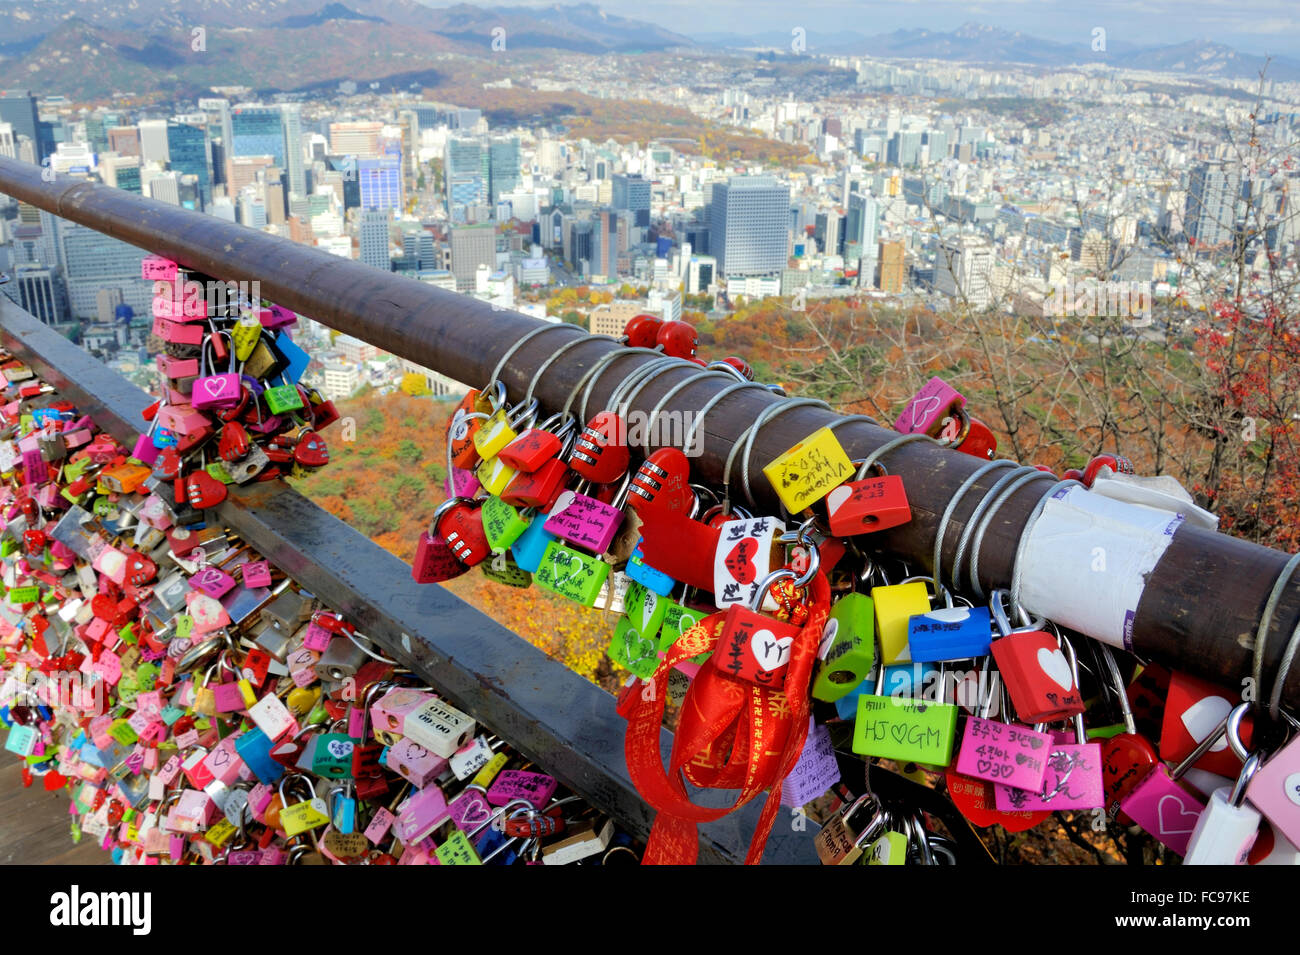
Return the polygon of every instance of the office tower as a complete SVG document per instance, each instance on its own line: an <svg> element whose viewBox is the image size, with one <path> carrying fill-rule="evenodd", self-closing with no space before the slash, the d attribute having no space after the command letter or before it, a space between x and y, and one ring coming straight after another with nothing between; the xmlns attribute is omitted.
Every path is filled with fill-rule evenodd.
<svg viewBox="0 0 1300 955"><path fill-rule="evenodd" d="M595 253L595 223L589 219L582 220L574 219L569 222L565 237L567 248L566 258L575 269L583 270L585 274L590 271Z"/></svg>
<svg viewBox="0 0 1300 955"><path fill-rule="evenodd" d="M368 158L378 158L380 154L380 139L384 124L380 122L339 122L329 124L330 149L333 154L341 156L351 155L359 159Z"/></svg>
<svg viewBox="0 0 1300 955"><path fill-rule="evenodd" d="M64 324L70 320L63 280L58 267L49 267L27 264L16 265L10 283L3 289L15 303L46 325Z"/></svg>
<svg viewBox="0 0 1300 955"><path fill-rule="evenodd" d="M912 167L918 165L920 156L921 138L921 133L913 131L901 131L894 133L889 142L887 153L887 161L891 164L906 167Z"/></svg>
<svg viewBox="0 0 1300 955"><path fill-rule="evenodd" d="M496 236L494 224L487 223L478 225L457 226L450 229L451 270L456 279L458 291L473 291L475 284L475 279L479 265L487 265L489 269L496 269Z"/></svg>
<svg viewBox="0 0 1300 955"><path fill-rule="evenodd" d="M649 228L650 222L651 183L639 175L617 174L613 177L612 188L612 205L615 210L627 210L634 213L634 224L641 228Z"/></svg>
<svg viewBox="0 0 1300 955"><path fill-rule="evenodd" d="M1197 162L1191 170L1187 192L1184 214L1184 228L1188 239L1198 246L1211 247L1222 245L1230 241L1234 232L1241 190L1240 169L1223 162Z"/></svg>
<svg viewBox="0 0 1300 955"><path fill-rule="evenodd" d="M842 230L843 218L835 211L817 213L814 234L819 249L823 255L835 255L840 254L842 238Z"/></svg>
<svg viewBox="0 0 1300 955"><path fill-rule="evenodd" d="M121 290L114 288L101 289L96 298L96 320L102 323L112 323L118 315L118 308L125 304Z"/></svg>
<svg viewBox="0 0 1300 955"><path fill-rule="evenodd" d="M138 195L142 194L141 170L139 157L133 156L118 156L112 164L115 188ZM105 167L102 162L100 168L102 174Z"/></svg>
<svg viewBox="0 0 1300 955"><path fill-rule="evenodd" d="M197 206L200 211L210 207L212 200L211 158L207 130L201 127L171 121L166 125L171 168L180 174L196 176L201 205Z"/></svg>
<svg viewBox="0 0 1300 955"><path fill-rule="evenodd" d="M361 159L357 161L357 172L359 187L359 204L362 209L385 209L400 213L402 206L402 187L400 161L397 157L386 157L379 159Z"/></svg>
<svg viewBox="0 0 1300 955"><path fill-rule="evenodd" d="M590 270L592 275L602 276L611 279L617 276L618 236L618 214L608 208L593 216L593 253L590 262Z"/></svg>
<svg viewBox="0 0 1300 955"><path fill-rule="evenodd" d="M139 157L141 153L140 147L139 128L134 126L126 126L107 130L109 150L123 156L134 156Z"/></svg>
<svg viewBox="0 0 1300 955"><path fill-rule="evenodd" d="M502 195L513 191L521 184L519 142L517 137L493 138L488 146L489 162L489 202L494 205Z"/></svg>
<svg viewBox="0 0 1300 955"><path fill-rule="evenodd" d="M487 202L491 170L491 155L478 141L449 137L444 152L444 174L447 205L454 221L465 221L467 206Z"/></svg>
<svg viewBox="0 0 1300 955"><path fill-rule="evenodd" d="M845 225L844 246L846 258L857 259L865 258L875 260L877 251L877 240L879 224L879 211L875 199L869 194L854 192L849 197Z"/></svg>
<svg viewBox="0 0 1300 955"><path fill-rule="evenodd" d="M238 213L240 224L259 230L264 228L267 224L267 213L264 199L259 195L254 187L246 187L239 195Z"/></svg>
<svg viewBox="0 0 1300 955"><path fill-rule="evenodd" d="M25 137L31 141L37 150L36 160L37 164L46 156L40 149L39 122L35 98L29 91L17 90L0 90L0 122L11 124L15 146L15 156L19 137Z"/></svg>
<svg viewBox="0 0 1300 955"><path fill-rule="evenodd" d="M714 184L709 234L711 251L716 258L719 272L726 277L777 276L787 263L790 210L790 187L769 176L733 176L724 184Z"/></svg>
<svg viewBox="0 0 1300 955"><path fill-rule="evenodd" d="M219 137L228 151L232 148L233 132L230 103L228 99L222 98L202 98L197 101L197 107L208 114L209 132L210 139Z"/></svg>
<svg viewBox="0 0 1300 955"><path fill-rule="evenodd" d="M156 172L147 182L147 194L153 199L176 206L180 206L180 197L179 178L177 173L173 171Z"/></svg>
<svg viewBox="0 0 1300 955"><path fill-rule="evenodd" d="M307 195L302 145L301 109L298 104L282 104L282 123L284 142L284 162L282 167L286 172L287 180L286 184L287 192L291 195Z"/></svg>
<svg viewBox="0 0 1300 955"><path fill-rule="evenodd" d="M286 205L283 178L279 181L261 183L261 188L263 201L265 205L268 225L279 225L286 222Z"/></svg>
<svg viewBox="0 0 1300 955"><path fill-rule="evenodd" d="M17 149L12 124L7 122L0 122L0 156L11 158L17 158Z"/></svg>
<svg viewBox="0 0 1300 955"><path fill-rule="evenodd" d="M435 243L433 235L425 229L421 229L417 232L407 232L403 237L403 246L404 258L415 263L415 270L428 270L437 268Z"/></svg>
<svg viewBox="0 0 1300 955"><path fill-rule="evenodd" d="M247 186L265 178L272 177L274 168L273 157L267 156L241 156L233 157L230 161L231 176L227 189L227 195L237 195Z"/></svg>
<svg viewBox="0 0 1300 955"><path fill-rule="evenodd" d="M232 138L231 157L270 156L275 166L284 170L286 161L286 149L283 114L279 106L266 106L254 104L236 106L231 110Z"/></svg>
<svg viewBox="0 0 1300 955"><path fill-rule="evenodd" d="M388 209L363 209L359 218L359 252L360 262L385 271L390 271L389 244L389 225L390 215Z"/></svg>
<svg viewBox="0 0 1300 955"><path fill-rule="evenodd" d="M138 126L140 141L140 155L144 163L155 162L166 164L169 160L168 122L164 120L142 120Z"/></svg>
<svg viewBox="0 0 1300 955"><path fill-rule="evenodd" d="M955 236L940 241L938 251L935 272L935 286L939 291L966 301L972 308L984 308L992 303L992 287L991 282L994 260L993 246L985 239L972 236Z"/></svg>
<svg viewBox="0 0 1300 955"><path fill-rule="evenodd" d="M929 130L923 134L923 142L929 146L928 155L930 163L937 162L947 157L948 141L948 134L944 131Z"/></svg>
<svg viewBox="0 0 1300 955"><path fill-rule="evenodd" d="M66 220L54 219L59 262L67 288L70 317L79 320L95 320L98 314L96 297L101 289L116 288L121 290L124 302L132 307L137 315L151 315L152 285L141 280L141 262L147 252L89 228Z"/></svg>
<svg viewBox="0 0 1300 955"><path fill-rule="evenodd" d="M876 285L880 290L896 294L902 292L905 274L904 259L904 245L902 241L880 241L878 245L878 261L879 277Z"/></svg>

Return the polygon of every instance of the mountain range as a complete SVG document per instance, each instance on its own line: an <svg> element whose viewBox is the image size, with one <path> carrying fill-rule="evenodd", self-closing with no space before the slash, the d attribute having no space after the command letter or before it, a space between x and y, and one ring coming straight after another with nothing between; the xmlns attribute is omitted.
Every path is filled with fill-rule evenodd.
<svg viewBox="0 0 1300 955"><path fill-rule="evenodd" d="M448 55L478 58L487 73L494 69L489 57L501 49L520 51L561 51L590 54L651 52L677 48L704 53L721 50L790 49L789 34L703 34L691 37L639 20L612 15L590 3L527 7L486 7L463 3L437 8L415 0L167 0L133 0L125 4L80 0L0 0L0 84L92 101L123 92L145 95L161 92L171 99L201 94L212 86L246 86L261 92L327 88L342 80L431 87L440 79L478 78L464 60L448 65ZM1048 68L1099 62L1113 66L1228 78L1256 76L1265 60L1207 41L1143 47L1115 42L1099 54L1085 43L1067 44L973 23L949 32L917 29L870 35L844 31L807 33L806 52L852 54L900 60L932 59L993 65L1015 63ZM1268 74L1278 80L1300 80L1300 61L1274 59Z"/></svg>

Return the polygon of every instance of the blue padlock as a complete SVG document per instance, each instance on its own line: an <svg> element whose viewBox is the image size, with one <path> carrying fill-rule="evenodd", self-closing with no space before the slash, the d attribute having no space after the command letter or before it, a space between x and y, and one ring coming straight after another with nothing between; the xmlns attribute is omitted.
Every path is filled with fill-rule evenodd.
<svg viewBox="0 0 1300 955"><path fill-rule="evenodd" d="M235 748L238 755L261 782L269 785L278 781L286 769L282 764L271 758L270 753L273 743L260 728L255 727L235 738Z"/></svg>
<svg viewBox="0 0 1300 955"><path fill-rule="evenodd" d="M677 583L670 576L646 564L641 551L641 541L639 540L630 557L625 572L629 578L640 583L650 590L660 596L669 596Z"/></svg>
<svg viewBox="0 0 1300 955"><path fill-rule="evenodd" d="M285 331L281 330L275 335L275 349L287 360L287 365L282 373L286 381L294 383L298 382L307 368L311 360L311 356L293 341Z"/></svg>
<svg viewBox="0 0 1300 955"><path fill-rule="evenodd" d="M547 515L538 512L523 533L510 547L511 552L520 568L531 573L536 572L540 565L547 546L556 540L555 536L546 532L544 526Z"/></svg>
<svg viewBox="0 0 1300 955"><path fill-rule="evenodd" d="M978 658L989 654L992 633L990 612L987 607L957 607L940 607L925 614L911 615L908 624L908 639L912 661L919 662L935 662Z"/></svg>

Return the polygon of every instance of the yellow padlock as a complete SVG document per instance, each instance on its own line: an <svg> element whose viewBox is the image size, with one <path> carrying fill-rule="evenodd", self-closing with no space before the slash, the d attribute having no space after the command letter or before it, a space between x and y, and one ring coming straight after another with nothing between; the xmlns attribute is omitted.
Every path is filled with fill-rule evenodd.
<svg viewBox="0 0 1300 955"><path fill-rule="evenodd" d="M931 610L930 598L926 584L920 581L873 587L870 595L874 604L877 632L879 636L883 661L887 665L911 662L908 640L908 624L911 616L927 613Z"/></svg>
<svg viewBox="0 0 1300 955"><path fill-rule="evenodd" d="M773 460L763 470L789 512L796 514L825 497L835 488L854 475L852 463L830 427L824 427Z"/></svg>
<svg viewBox="0 0 1300 955"><path fill-rule="evenodd" d="M296 717L300 717L311 711L320 697L320 687L297 687L288 694L286 704L291 713Z"/></svg>
<svg viewBox="0 0 1300 955"><path fill-rule="evenodd" d="M518 436L510 425L506 410L499 407L480 427L473 437L474 446L482 459L487 460L492 458Z"/></svg>
<svg viewBox="0 0 1300 955"><path fill-rule="evenodd" d="M246 361L253 351L261 337L263 327L260 321L254 313L246 311L241 314L239 320L231 329L231 333L236 359L241 362Z"/></svg>
<svg viewBox="0 0 1300 955"><path fill-rule="evenodd" d="M512 468L496 456L481 462L476 471L476 476L480 483L492 496L499 497L504 490L517 473L516 469Z"/></svg>

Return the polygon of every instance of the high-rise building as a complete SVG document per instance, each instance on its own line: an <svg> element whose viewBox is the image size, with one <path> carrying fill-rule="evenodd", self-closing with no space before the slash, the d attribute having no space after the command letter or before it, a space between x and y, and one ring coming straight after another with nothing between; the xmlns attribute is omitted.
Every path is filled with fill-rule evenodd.
<svg viewBox="0 0 1300 955"><path fill-rule="evenodd" d="M790 213L790 192L788 186L769 176L733 176L724 184L714 184L710 226L710 251L716 256L719 271L724 277L778 276L787 263Z"/></svg>
<svg viewBox="0 0 1300 955"><path fill-rule="evenodd" d="M905 275L904 246L903 241L881 241L878 245L878 263L879 277L876 284L879 289L889 293L897 294L902 293Z"/></svg>
<svg viewBox="0 0 1300 955"><path fill-rule="evenodd" d="M140 155L144 163L155 162L165 164L169 161L169 149L168 122L164 120L142 120L138 125L140 140Z"/></svg>
<svg viewBox="0 0 1300 955"><path fill-rule="evenodd" d="M849 195L845 228L844 245L846 258L874 260L877 256L877 241L879 226L879 209L874 197L869 194L854 192Z"/></svg>
<svg viewBox="0 0 1300 955"><path fill-rule="evenodd" d="M17 147L12 124L8 122L0 122L0 156L11 158L17 158Z"/></svg>
<svg viewBox="0 0 1300 955"><path fill-rule="evenodd" d="M923 134L924 143L929 146L928 157L930 162L937 162L947 157L948 147L948 135L946 131L938 130L929 130Z"/></svg>
<svg viewBox="0 0 1300 955"><path fill-rule="evenodd" d="M29 91L19 90L0 90L0 121L12 125L16 151L18 137L27 137L36 147L36 162L39 163L46 154L40 151L39 121L35 98Z"/></svg>
<svg viewBox="0 0 1300 955"><path fill-rule="evenodd" d="M496 238L495 227L491 222L477 225L457 226L450 229L451 268L460 291L470 291L474 290L477 271L480 265L485 265L490 269L496 269Z"/></svg>
<svg viewBox="0 0 1300 955"><path fill-rule="evenodd" d="M64 324L70 320L62 275L57 266L52 268L27 264L15 266L10 284L0 287L18 305L46 325Z"/></svg>
<svg viewBox="0 0 1300 955"><path fill-rule="evenodd" d="M1241 191L1240 171L1230 164L1222 162L1198 162L1192 168L1189 179L1184 214L1184 229L1189 240L1202 247L1220 246L1230 241L1234 232Z"/></svg>
<svg viewBox="0 0 1300 955"><path fill-rule="evenodd" d="M139 128L134 126L126 126L106 130L109 146L109 150L123 156L134 156L139 157L141 153L140 148Z"/></svg>
<svg viewBox="0 0 1300 955"><path fill-rule="evenodd" d="M227 190L228 195L237 195L247 186L254 183L263 178L273 178L272 173L274 166L273 156L241 156L233 157L229 163L231 174Z"/></svg>
<svg viewBox="0 0 1300 955"><path fill-rule="evenodd" d="M418 231L406 232L403 237L403 246L404 258L415 263L414 270L429 270L436 269L438 264L433 234L423 228Z"/></svg>
<svg viewBox="0 0 1300 955"><path fill-rule="evenodd" d="M640 175L615 174L612 181L612 205L615 210L628 210L634 214L634 224L641 228L649 228L650 221L651 183Z"/></svg>
<svg viewBox="0 0 1300 955"><path fill-rule="evenodd" d="M389 240L389 226L390 214L388 209L368 208L361 211L359 219L359 252L360 262L385 271L390 271Z"/></svg>
<svg viewBox="0 0 1300 955"><path fill-rule="evenodd" d="M491 171L491 155L477 140L449 137L444 152L444 174L447 205L454 221L465 221L465 207L487 202Z"/></svg>
<svg viewBox="0 0 1300 955"><path fill-rule="evenodd" d="M517 137L493 138L488 146L489 168L489 203L495 205L501 196L516 189L521 182L519 141Z"/></svg>
<svg viewBox="0 0 1300 955"><path fill-rule="evenodd" d="M150 198L176 206L181 205L180 194L179 175L174 171L158 172L150 178L147 184L147 191Z"/></svg>
<svg viewBox="0 0 1300 955"><path fill-rule="evenodd" d="M286 185L288 194L302 196L307 194L302 142L301 110L299 104L282 104L282 125L284 140L284 167L287 180Z"/></svg>
<svg viewBox="0 0 1300 955"><path fill-rule="evenodd" d="M603 209L593 217L593 254L590 265L591 274L605 277L612 280L617 276L618 239L618 214L611 209Z"/></svg>
<svg viewBox="0 0 1300 955"><path fill-rule="evenodd" d="M110 236L67 220L55 219L59 262L67 287L70 318L89 321L97 318L97 295L101 289L116 288L122 291L124 302L132 307L137 315L151 315L152 289L150 283L141 281L141 261L147 253Z"/></svg>
<svg viewBox="0 0 1300 955"><path fill-rule="evenodd" d="M337 122L330 124L329 134L331 153L340 156L354 156L358 158L378 158L380 154L380 139L384 124L380 122Z"/></svg>
<svg viewBox="0 0 1300 955"><path fill-rule="evenodd" d="M279 107L251 104L235 106L231 111L232 133L232 146L230 155L234 157L255 156L271 156L275 166L284 170L286 161L286 149L283 113Z"/></svg>
<svg viewBox="0 0 1300 955"><path fill-rule="evenodd" d="M982 237L968 236L954 236L940 241L938 251L935 272L935 287L940 291L965 301L973 308L984 308L991 304L993 296L992 277L994 262L994 253L991 243Z"/></svg>
<svg viewBox="0 0 1300 955"><path fill-rule="evenodd" d="M361 209L385 209L400 213L402 206L402 186L400 157L385 157L380 159L360 159L357 163L357 172L360 192L359 200Z"/></svg>
<svg viewBox="0 0 1300 955"><path fill-rule="evenodd" d="M815 223L814 237L817 241L818 247L823 255L840 255L843 232L842 228L844 219L837 211L817 212Z"/></svg>
<svg viewBox="0 0 1300 955"><path fill-rule="evenodd" d="M202 127L172 122L166 125L171 168L179 173L196 176L200 201L199 211L209 208L212 201L211 157L207 130Z"/></svg>
<svg viewBox="0 0 1300 955"><path fill-rule="evenodd" d="M921 133L916 131L900 131L893 134L889 142L887 153L887 161L891 164L906 167L912 167L918 165L920 157L921 139Z"/></svg>
<svg viewBox="0 0 1300 955"><path fill-rule="evenodd" d="M230 103L228 99L222 98L202 98L197 101L198 108L208 113L209 139L220 138L228 152L232 148L233 140L233 132Z"/></svg>

